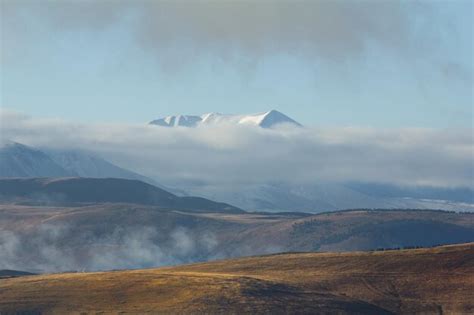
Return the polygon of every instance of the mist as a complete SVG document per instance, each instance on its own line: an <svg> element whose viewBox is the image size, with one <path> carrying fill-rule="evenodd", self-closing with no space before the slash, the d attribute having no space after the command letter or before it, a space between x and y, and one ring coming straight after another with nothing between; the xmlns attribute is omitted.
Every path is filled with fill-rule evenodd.
<svg viewBox="0 0 474 315"><path fill-rule="evenodd" d="M19 232L6 229L0 230L0 269L16 269L36 272L89 271L119 269L145 268L179 264L206 260L212 257L212 252L218 244L216 238L211 232L198 234L178 225L169 234L163 235L164 231L160 231L152 226L131 227L127 226L119 226L114 229L101 232L83 231L79 234L76 228L62 224L52 224L44 223L26 231Z"/></svg>

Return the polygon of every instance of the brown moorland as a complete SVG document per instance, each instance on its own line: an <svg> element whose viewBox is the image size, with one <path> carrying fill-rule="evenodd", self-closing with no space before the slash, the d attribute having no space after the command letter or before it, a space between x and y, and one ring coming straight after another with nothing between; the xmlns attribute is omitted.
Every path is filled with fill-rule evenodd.
<svg viewBox="0 0 474 315"><path fill-rule="evenodd" d="M74 313L78 314L175 313L220 313L233 314L256 313L271 314L288 313L359 314L465 314L474 313L474 243L460 245L442 246L437 248L343 253L290 253L226 260L164 268L90 273L70 273L27 276L0 280L0 313L43 314L57 314Z"/></svg>
<svg viewBox="0 0 474 315"><path fill-rule="evenodd" d="M197 239L208 232L216 238L216 245L210 249L201 249L205 257L214 258L225 258L291 251L348 251L398 247L443 245L470 242L474 242L474 213L459 213L429 210L358 210L334 212L311 215L284 213L286 214L252 213L232 214L211 212L205 213L162 208L145 205L108 203L74 207L30 206L10 204L0 204L0 230L9 231L19 236L24 236L25 241L37 238L43 226L64 228L60 243L56 244L58 248L73 248L79 253L90 250L90 243L98 247L100 242L85 242L84 235L91 235L91 239L106 239L114 241L110 235L117 227L138 230L149 228L158 232L156 243L165 246L174 230L184 228L190 236Z"/></svg>

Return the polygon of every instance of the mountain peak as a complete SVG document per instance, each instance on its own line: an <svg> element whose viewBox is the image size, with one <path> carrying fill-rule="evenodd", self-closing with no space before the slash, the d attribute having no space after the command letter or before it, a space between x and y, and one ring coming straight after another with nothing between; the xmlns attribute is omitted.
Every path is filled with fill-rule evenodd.
<svg viewBox="0 0 474 315"><path fill-rule="evenodd" d="M301 127L302 125L279 111L273 109L267 112L245 115L236 115L224 114L213 112L204 114L200 116L188 115L182 115L168 116L151 121L149 124L167 127L175 127L179 126L184 127L194 127L206 125L226 124L243 125L258 126L264 128L271 128L280 124L289 124Z"/></svg>
<svg viewBox="0 0 474 315"><path fill-rule="evenodd" d="M274 109L273 109L269 110L269 111L265 113L265 115L274 114L272 113L282 114L282 113Z"/></svg>
<svg viewBox="0 0 474 315"><path fill-rule="evenodd" d="M259 125L264 128L270 128L274 126L275 125L284 123L296 125L300 127L303 126L297 122L284 114L276 110L272 109L264 114L264 118L262 120Z"/></svg>

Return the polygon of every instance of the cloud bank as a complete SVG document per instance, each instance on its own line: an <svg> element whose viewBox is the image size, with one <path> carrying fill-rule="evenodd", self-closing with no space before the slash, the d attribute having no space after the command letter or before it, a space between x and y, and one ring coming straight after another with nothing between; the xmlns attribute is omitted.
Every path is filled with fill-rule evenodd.
<svg viewBox="0 0 474 315"><path fill-rule="evenodd" d="M3 110L0 117L2 138L34 146L67 149L81 149L94 152L117 164L156 179L163 184L186 182L241 185L274 182L293 182L298 183L328 181L338 182L355 181L388 183L406 185L428 185L444 187L474 186L474 142L472 129L441 130L417 128L399 129L349 128L294 128L284 127L272 130L238 126L222 125L193 128L169 128L147 125L117 124L80 124L58 119L39 119L15 112Z"/></svg>

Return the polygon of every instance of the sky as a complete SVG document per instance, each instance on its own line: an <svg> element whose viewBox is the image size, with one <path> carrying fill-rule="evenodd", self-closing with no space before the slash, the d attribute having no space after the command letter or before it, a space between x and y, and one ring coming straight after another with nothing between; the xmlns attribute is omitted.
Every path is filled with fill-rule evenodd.
<svg viewBox="0 0 474 315"><path fill-rule="evenodd" d="M422 127L427 128L471 128L473 121L473 3L467 0L404 1L249 1L47 1L0 0L1 18L0 107L38 117L59 118L82 123L112 122L142 124L159 117L176 114L200 114L208 112L233 113L253 113L276 109L307 126L352 126L382 128Z"/></svg>

